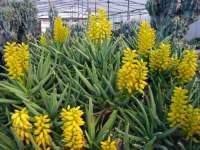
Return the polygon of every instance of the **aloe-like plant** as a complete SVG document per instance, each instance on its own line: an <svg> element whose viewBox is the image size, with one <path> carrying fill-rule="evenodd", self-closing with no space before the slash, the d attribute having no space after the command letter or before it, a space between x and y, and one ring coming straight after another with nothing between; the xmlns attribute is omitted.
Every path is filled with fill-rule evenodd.
<svg viewBox="0 0 200 150"><path fill-rule="evenodd" d="M138 56L138 60L147 62L146 66L148 69L148 84L144 89L142 94L136 91L129 93L126 91L119 90L116 84L118 77L118 70L123 66L124 49L128 47L134 49L138 49L138 36L130 36L126 39L122 36L110 38L112 39L97 42L91 41L84 32L80 36L70 34L63 44L56 43L50 36L45 46L37 43L30 43L30 66L26 73L21 80L12 80L6 72L0 74L4 78L0 82L0 148L4 150L9 149L37 149L38 145L36 144L34 131L32 132L30 144L26 144L20 140L13 129L12 121L12 115L15 109L20 110L23 106L29 111L30 121L33 125L35 115L48 115L51 121L51 133L52 141L50 145L51 149L64 149L63 132L63 120L60 114L63 108L67 109L73 107L79 106L83 113L78 117L83 116L84 123L83 127L79 128L80 132L84 134L85 143L85 149L102 149L101 143L111 136L117 149L127 150L140 149L150 150L153 149L182 149L195 150L200 148L199 143L195 143L194 139L187 139L181 131L178 126L173 127L169 127L168 116L172 99L172 94L175 87L180 86L188 89L188 103L195 108L199 108L200 103L199 98L199 90L200 86L199 77L199 66L197 75L192 78L190 82L184 83L180 83L178 78L174 77L173 67L163 71L151 71L149 60L149 53L147 56L139 54L138 50L134 51ZM177 58L180 62L183 58L185 53L182 49L175 49L173 45L177 45L166 38L163 42L167 43L171 42L170 58ZM155 45L151 51L158 51L160 43L160 41L156 41ZM137 34L137 30L133 27L132 32ZM195 139L199 139L198 135L194 135ZM69 121L71 116L66 116Z"/></svg>

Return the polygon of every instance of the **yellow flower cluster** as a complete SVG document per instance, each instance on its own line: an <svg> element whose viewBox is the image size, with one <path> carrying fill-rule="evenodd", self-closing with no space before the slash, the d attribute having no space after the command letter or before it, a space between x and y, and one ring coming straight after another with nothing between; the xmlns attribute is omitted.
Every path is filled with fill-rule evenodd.
<svg viewBox="0 0 200 150"><path fill-rule="evenodd" d="M116 141L112 140L110 136L109 136L107 140L102 142L101 143L101 149L104 150L117 150L117 145Z"/></svg>
<svg viewBox="0 0 200 150"><path fill-rule="evenodd" d="M168 114L168 120L170 124L170 127L173 127L180 124L182 126L184 126L187 119L185 116L187 116L187 107L188 103L187 100L188 98L187 94L189 92L185 89L179 88L181 87L176 87L173 94L172 99L172 103L170 107L170 111L171 110Z"/></svg>
<svg viewBox="0 0 200 150"><path fill-rule="evenodd" d="M90 39L96 43L97 43L100 41L102 44L104 40L106 37L109 40L111 38L112 30L112 26L111 22L109 22L107 18L108 18L108 17L104 9L99 9L97 13L97 16L90 16L89 19L88 36Z"/></svg>
<svg viewBox="0 0 200 150"><path fill-rule="evenodd" d="M197 140L193 137L196 135L200 136L200 109L198 108L192 108L194 107L190 104L189 106L188 104L188 121L186 122L187 124L183 130L186 134L187 135L187 139L190 139Z"/></svg>
<svg viewBox="0 0 200 150"><path fill-rule="evenodd" d="M183 58L178 65L177 70L177 77L179 80L180 81L184 83L189 81L192 80L193 76L196 74L197 66L197 60L198 56L196 52L193 50L194 51L186 50L184 55Z"/></svg>
<svg viewBox="0 0 200 150"><path fill-rule="evenodd" d="M169 69L170 65L171 67L171 62L172 60L170 54L171 56L171 49L170 44L164 44L162 43L159 48L158 50L152 51L150 52L149 65L151 70L153 71L160 70L158 71L163 71Z"/></svg>
<svg viewBox="0 0 200 150"><path fill-rule="evenodd" d="M20 140L26 142L24 143L29 144L31 140L30 141L31 137L32 125L30 122L30 117L26 108L21 109L23 110L14 110L16 111L12 114L11 118L12 122L12 126L15 133Z"/></svg>
<svg viewBox="0 0 200 150"><path fill-rule="evenodd" d="M194 135L200 135L200 109L196 108L192 108L194 107L190 104L188 104L188 97L187 95L188 91L179 87L176 87L173 94L172 99L172 103L170 107L170 111L168 114L168 119L170 126L170 127L174 127L178 125L179 125L179 127L186 136L189 140L189 138L193 138Z"/></svg>
<svg viewBox="0 0 200 150"><path fill-rule="evenodd" d="M40 37L40 41L39 42L41 46L47 46L47 40L45 36L46 35L41 35Z"/></svg>
<svg viewBox="0 0 200 150"><path fill-rule="evenodd" d="M147 78L148 70L146 66L147 64L141 60L140 61L137 57L137 55L134 50L129 49L125 49L124 56L122 60L123 63L117 74L117 86L119 90L127 90L130 94L135 90L141 92L139 93L143 93L143 91L148 82L146 82Z"/></svg>
<svg viewBox="0 0 200 150"><path fill-rule="evenodd" d="M4 50L5 54L4 54L6 65L8 72L8 74L11 79L15 79L18 80L22 78L20 77L23 77L29 66L29 46L23 43L21 44L17 44L14 42L12 43L7 43Z"/></svg>
<svg viewBox="0 0 200 150"><path fill-rule="evenodd" d="M136 59L137 61L138 55L135 50L131 50L130 48L126 48L123 53L122 64L124 64L128 62L135 63Z"/></svg>
<svg viewBox="0 0 200 150"><path fill-rule="evenodd" d="M155 45L155 42L156 38L155 31L148 22L145 21L141 23L140 28L138 35L138 49L139 53L144 55L148 53L150 49L151 50Z"/></svg>
<svg viewBox="0 0 200 150"><path fill-rule="evenodd" d="M20 140L25 142L26 144L30 144L31 139L32 135L33 127L31 123L30 122L31 117L29 116L28 111L26 108L21 109L23 110L15 110L11 117L12 121L12 126L16 134L19 138ZM47 115L43 116L35 116L34 131L34 138L37 145L39 147L44 150L50 150L51 141L51 137L50 135L51 131L50 126L51 128L50 122L49 124L50 120Z"/></svg>
<svg viewBox="0 0 200 150"><path fill-rule="evenodd" d="M54 25L54 41L55 39L56 43L61 44L63 44L68 36L69 36L69 28L64 26L63 27L63 22L61 18L57 17L55 20Z"/></svg>
<svg viewBox="0 0 200 150"><path fill-rule="evenodd" d="M36 144L44 150L50 150L51 140L51 138L50 133L52 132L51 129L50 119L49 119L48 115L43 115L45 116L40 115L42 116L35 116L35 121L34 125L35 129L34 131L35 139Z"/></svg>
<svg viewBox="0 0 200 150"><path fill-rule="evenodd" d="M71 108L69 107L66 109L62 109L61 116L63 123L62 130L63 128L63 135L64 139L65 147L70 150L79 150L83 149L83 148L85 144L83 132L81 128L84 124L84 122L81 116L83 115L83 111L80 110L80 107Z"/></svg>

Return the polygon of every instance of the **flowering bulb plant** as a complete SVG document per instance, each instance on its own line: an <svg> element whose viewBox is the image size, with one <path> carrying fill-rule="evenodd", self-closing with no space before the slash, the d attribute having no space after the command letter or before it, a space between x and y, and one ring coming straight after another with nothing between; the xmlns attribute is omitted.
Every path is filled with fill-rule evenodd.
<svg viewBox="0 0 200 150"><path fill-rule="evenodd" d="M139 29L134 31L135 35L124 41L124 36L113 37L112 32L112 26L108 18L105 10L99 9L96 16L90 16L87 30L78 35L70 35L70 27L64 26L61 18L56 18L54 25L54 33L51 35L45 34L41 35L39 43L7 43L4 49L5 69L6 73L1 73L0 88L0 149L5 150L35 149L50 150L58 149L81 150L90 149L105 150L180 149L196 150L200 149L199 143L200 139L200 113L199 109L200 99L200 92L199 60L198 53L194 50L190 50L187 46L184 50L175 48L176 43L167 40L161 41L156 36L156 30L146 21L139 24Z"/></svg>

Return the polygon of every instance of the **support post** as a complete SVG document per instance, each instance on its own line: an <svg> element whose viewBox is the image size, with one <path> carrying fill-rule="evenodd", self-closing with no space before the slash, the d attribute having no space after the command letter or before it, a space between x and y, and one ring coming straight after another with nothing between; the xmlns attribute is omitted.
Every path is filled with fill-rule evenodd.
<svg viewBox="0 0 200 150"><path fill-rule="evenodd" d="M110 17L110 0L107 1L108 5L107 9L108 11L108 21Z"/></svg>
<svg viewBox="0 0 200 150"><path fill-rule="evenodd" d="M130 0L128 0L128 4L127 2L128 6L127 4L127 11L128 9L127 14L127 21L130 21Z"/></svg>

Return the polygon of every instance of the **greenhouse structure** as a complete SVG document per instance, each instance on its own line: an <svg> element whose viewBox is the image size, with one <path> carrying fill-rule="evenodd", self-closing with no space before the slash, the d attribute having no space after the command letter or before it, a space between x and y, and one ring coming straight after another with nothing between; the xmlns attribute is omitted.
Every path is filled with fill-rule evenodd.
<svg viewBox="0 0 200 150"><path fill-rule="evenodd" d="M200 0L0 0L0 150L200 150Z"/></svg>

